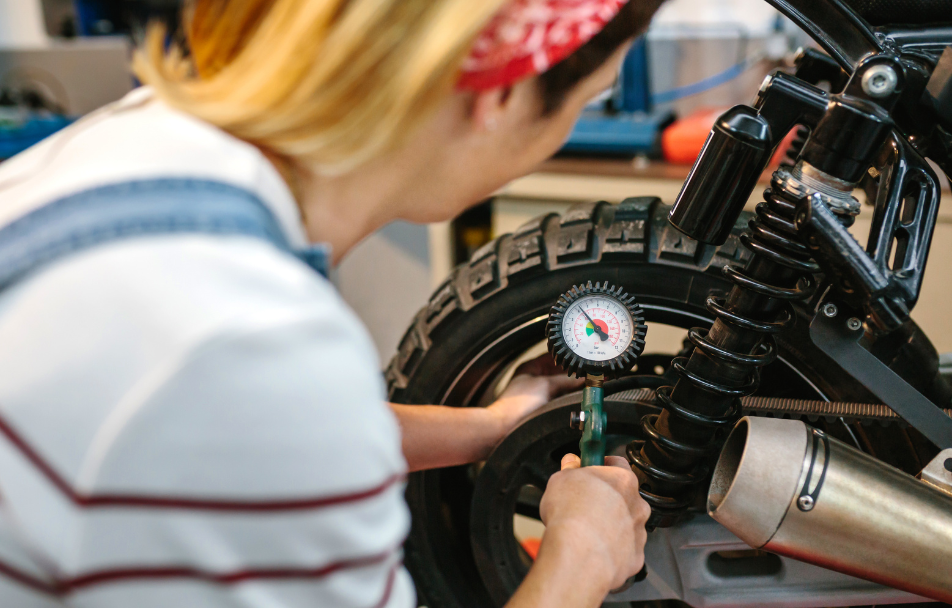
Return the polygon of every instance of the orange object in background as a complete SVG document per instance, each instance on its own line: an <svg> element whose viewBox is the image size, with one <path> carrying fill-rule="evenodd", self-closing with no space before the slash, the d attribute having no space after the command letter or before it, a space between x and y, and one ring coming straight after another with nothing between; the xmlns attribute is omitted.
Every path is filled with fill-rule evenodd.
<svg viewBox="0 0 952 608"><path fill-rule="evenodd" d="M667 162L674 164L693 164L700 152L716 120L728 108L705 108L697 110L685 117L677 120L664 130L661 139L661 145L664 158Z"/></svg>
<svg viewBox="0 0 952 608"><path fill-rule="evenodd" d="M537 538L526 538L521 542L521 546L532 559L535 560L538 554L541 543L541 539Z"/></svg>
<svg viewBox="0 0 952 608"><path fill-rule="evenodd" d="M703 147L712 128L718 117L729 108L720 107L699 109L687 116L674 122L662 133L661 144L664 160L670 163L693 165ZM794 128L784 139L778 147L770 163L769 167L776 167L780 162L796 134L797 128Z"/></svg>

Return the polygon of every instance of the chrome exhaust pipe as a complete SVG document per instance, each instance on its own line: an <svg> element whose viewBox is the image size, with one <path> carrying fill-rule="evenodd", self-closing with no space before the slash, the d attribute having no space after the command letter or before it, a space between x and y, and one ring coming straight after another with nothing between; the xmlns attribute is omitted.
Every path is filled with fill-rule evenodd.
<svg viewBox="0 0 952 608"><path fill-rule="evenodd" d="M746 417L741 419L727 440L714 471L707 507L710 515L753 548L761 549L948 603L952 603L952 494L905 474L799 421Z"/></svg>

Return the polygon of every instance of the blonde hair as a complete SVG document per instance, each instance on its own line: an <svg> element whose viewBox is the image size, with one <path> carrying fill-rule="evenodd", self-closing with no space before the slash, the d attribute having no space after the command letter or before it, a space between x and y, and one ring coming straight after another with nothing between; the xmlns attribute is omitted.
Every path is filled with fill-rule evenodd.
<svg viewBox="0 0 952 608"><path fill-rule="evenodd" d="M460 66L477 34L506 0L194 0L186 11L185 30L190 56L177 45L165 52L165 31L152 25L133 59L133 70L142 82L152 86L158 96L170 105L280 156L307 160L324 172L342 172L396 147L419 125L452 90Z"/></svg>

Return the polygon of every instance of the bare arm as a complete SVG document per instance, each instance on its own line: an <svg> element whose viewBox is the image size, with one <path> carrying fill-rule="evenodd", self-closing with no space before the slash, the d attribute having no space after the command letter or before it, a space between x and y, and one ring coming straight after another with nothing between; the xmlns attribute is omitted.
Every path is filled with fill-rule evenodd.
<svg viewBox="0 0 952 608"><path fill-rule="evenodd" d="M459 465L485 459L497 444L534 412L560 394L581 387L581 381L567 377L555 367L548 354L520 366L512 380L496 401L486 408L460 408L443 406L390 404L401 426L403 451L410 471Z"/></svg>
<svg viewBox="0 0 952 608"><path fill-rule="evenodd" d="M402 447L410 472L459 465L485 459L494 446L506 435L508 426L501 416L487 408L456 408L444 406L418 406L391 404L402 430Z"/></svg>

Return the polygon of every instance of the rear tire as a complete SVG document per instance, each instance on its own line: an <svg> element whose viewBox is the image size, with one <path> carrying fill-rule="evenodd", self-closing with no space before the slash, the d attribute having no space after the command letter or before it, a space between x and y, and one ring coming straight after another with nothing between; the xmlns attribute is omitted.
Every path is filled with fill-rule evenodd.
<svg viewBox="0 0 952 608"><path fill-rule="evenodd" d="M477 251L469 262L458 267L413 320L386 372L390 401L417 404L431 403L470 408L484 402L501 373L521 354L544 338L545 317L558 296L573 285L589 281L606 281L625 287L645 310L646 321L688 328L712 323L704 302L711 292L725 295L732 285L720 273L725 264L743 264L750 255L736 237L749 216L745 214L735 227L735 234L720 248L701 244L679 233L667 221L668 208L656 198L635 198L616 205L602 202L574 206L563 216L548 214L526 223L513 234L501 236ZM406 495L414 519L406 550L407 564L415 579L422 603L431 608L482 608L499 604L491 598L472 554L469 536L472 468L458 467L411 474ZM785 340L780 342L780 360L764 369L761 395L868 402L868 392L832 370L836 367L805 339ZM805 336L806 325L802 321L789 333L795 338Z"/></svg>

